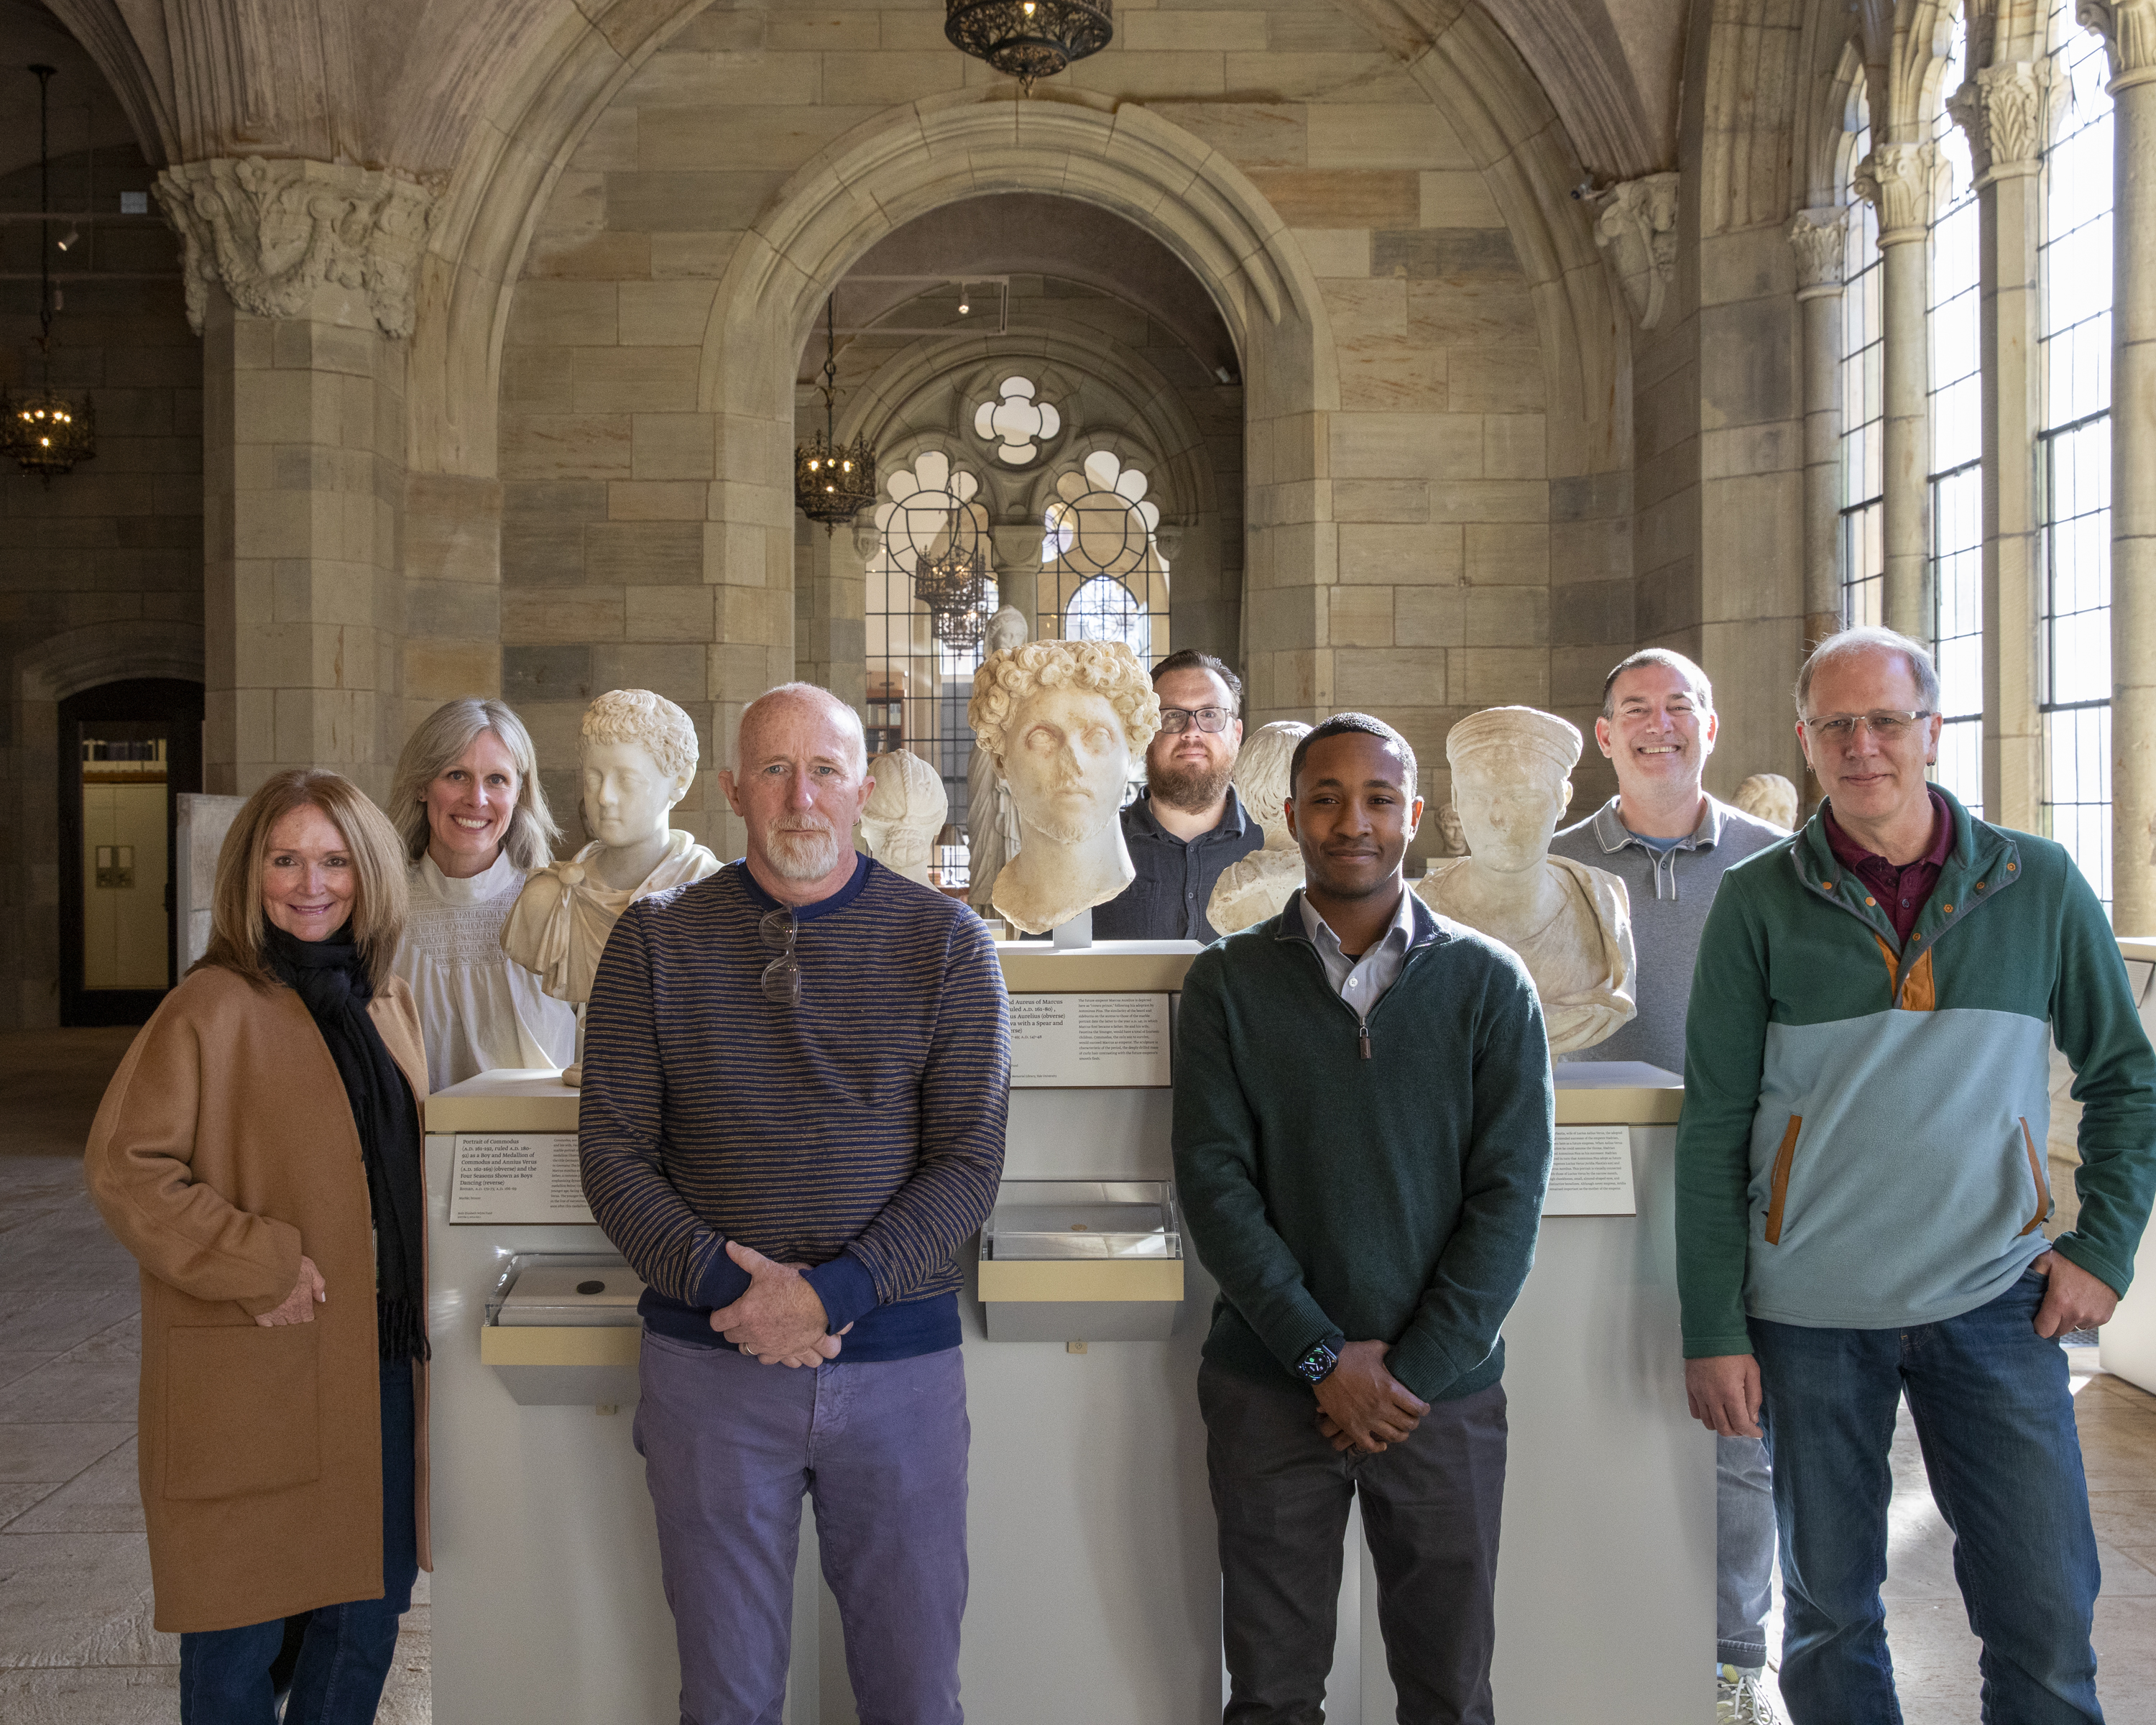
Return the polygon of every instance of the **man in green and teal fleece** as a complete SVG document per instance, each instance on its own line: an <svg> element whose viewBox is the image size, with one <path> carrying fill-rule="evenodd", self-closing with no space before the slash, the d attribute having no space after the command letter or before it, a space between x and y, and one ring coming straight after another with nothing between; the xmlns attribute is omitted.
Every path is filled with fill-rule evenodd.
<svg viewBox="0 0 2156 1725"><path fill-rule="evenodd" d="M2101 904L2058 845L1983 823L1924 777L1941 732L1938 673L1919 644L1885 629L1832 635L1807 661L1796 685L1799 736L1828 800L1799 834L1728 870L1707 922L1690 1001L1676 1213L1687 1387L1693 1413L1721 1435L1766 1435L1770 1448L1787 1603L1780 1686L1794 1725L1886 1725L1900 1718L1883 1629L1890 1443L1903 1395L1915 1419L1934 1499L1956 1536L1955 1571L1983 1651L1984 1717L2026 1725L2100 1721L2090 1631L2099 1574L2060 1334L2104 1322L2127 1287L2156 1183L2156 1065ZM2049 1059L2053 1039L2074 1067L2082 1114L2077 1227L2046 1240Z"/></svg>
<svg viewBox="0 0 2156 1725"><path fill-rule="evenodd" d="M1181 1204L1199 1255L1220 1287L1199 1383L1224 1579L1224 1640L1235 1725L1302 1725L1322 1718L1349 1505L1358 1491L1379 1582L1379 1619L1404 1725L1490 1722L1494 1581L1507 1450L1500 1327L1529 1271L1552 1153L1553 1101L1547 1040L1533 986L1519 959L1499 943L1437 916L1404 888L1402 859L1421 814L1413 750L1389 725L1343 713L1306 735L1291 761L1287 811L1308 882L1276 918L1214 943L1192 963L1180 1003L1173 1147Z"/></svg>

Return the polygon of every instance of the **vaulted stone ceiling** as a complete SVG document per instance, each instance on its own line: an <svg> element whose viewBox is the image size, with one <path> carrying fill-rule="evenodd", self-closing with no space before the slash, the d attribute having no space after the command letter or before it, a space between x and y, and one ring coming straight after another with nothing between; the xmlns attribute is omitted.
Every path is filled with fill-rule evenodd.
<svg viewBox="0 0 2156 1725"><path fill-rule="evenodd" d="M98 60L153 164L235 154L316 157L439 177L455 167L477 126L555 79L586 85L626 67L701 7L694 0L46 0L50 10ZM1405 62L1418 59L1470 3L1485 7L1538 80L1588 171L1604 182L1674 166L1686 10L1683 0L1331 0ZM613 52L598 57L568 54L568 44L595 30ZM571 102L598 99L599 88L567 87L550 93Z"/></svg>

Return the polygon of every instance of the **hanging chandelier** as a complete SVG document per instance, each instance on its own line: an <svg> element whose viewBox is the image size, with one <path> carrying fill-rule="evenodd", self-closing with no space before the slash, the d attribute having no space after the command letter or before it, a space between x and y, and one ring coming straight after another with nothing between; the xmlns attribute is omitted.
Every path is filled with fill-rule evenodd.
<svg viewBox="0 0 2156 1725"><path fill-rule="evenodd" d="M979 552L954 545L936 557L923 554L916 563L916 592L930 614L932 631L937 639L954 648L978 644L995 606L996 592L985 558Z"/></svg>
<svg viewBox="0 0 2156 1725"><path fill-rule="evenodd" d="M810 519L825 525L828 533L874 501L876 493L875 458L865 437L847 446L838 444L834 427L835 383L834 299L827 299L827 356L820 387L826 404L826 428L796 449L796 504Z"/></svg>
<svg viewBox="0 0 2156 1725"><path fill-rule="evenodd" d="M1023 93L1029 94L1035 80L1060 74L1072 63L1106 48L1113 35L1112 0L947 0L946 38L963 52L1018 79Z"/></svg>
<svg viewBox="0 0 2156 1725"><path fill-rule="evenodd" d="M49 280L50 237L43 221L39 222L41 386L26 394L0 393L0 454L17 460L25 473L39 475L49 485L51 477L69 473L77 463L91 459L95 452L94 410L86 399L80 408L50 386L51 326L60 301ZM28 67L40 84L40 215L50 214L48 111L49 82L57 69L42 64Z"/></svg>

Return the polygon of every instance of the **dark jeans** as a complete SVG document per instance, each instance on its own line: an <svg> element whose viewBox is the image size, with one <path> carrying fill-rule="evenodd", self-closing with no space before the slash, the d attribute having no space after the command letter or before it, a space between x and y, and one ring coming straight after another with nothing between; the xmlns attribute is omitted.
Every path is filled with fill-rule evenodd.
<svg viewBox="0 0 2156 1725"><path fill-rule="evenodd" d="M305 1623L284 1717L285 1725L364 1725L373 1719L394 1654L399 1616L408 1609L418 1572L414 1500L414 1397L411 1361L381 1363L381 1411L383 1466L383 1598L318 1608L299 1620L281 1619L225 1630L183 1633L181 1637L181 1714L182 1725L275 1725L279 1717L272 1671L285 1639L288 1623Z"/></svg>
<svg viewBox="0 0 2156 1725"><path fill-rule="evenodd" d="M2100 1577L2063 1350L2032 1329L2046 1282L2031 1272L1990 1303L1955 1318L1904 1331L1806 1328L1752 1319L1749 1329L1761 1370L1787 1601L1779 1685L1794 1725L1899 1725L1880 1589L1887 1568L1891 1444L1900 1399L1907 1396L1937 1507L1955 1536L1953 1563L1972 1630L1980 1638L1984 1725L2048 1725L2101 1721L2090 1630Z"/></svg>
<svg viewBox="0 0 2156 1725"><path fill-rule="evenodd" d="M1231 1682L1224 1725L1322 1725L1324 1687L1333 1655L1348 1507L1358 1495L1379 1585L1379 1620L1402 1725L1488 1725L1493 1716L1489 1672L1494 1645L1493 1598L1507 1453L1506 1399L1501 1385L1432 1407L1408 1441L1370 1457L1341 1454L1317 1432L1315 1398L1296 1384L1250 1379L1206 1362L1198 1380L1223 1574L1224 1645Z"/></svg>
<svg viewBox="0 0 2156 1725"><path fill-rule="evenodd" d="M802 1499L814 1501L823 1574L839 1604L848 1671L864 1725L961 1725L957 1660L968 1574L966 1546L967 1465L970 1436L962 1355L957 1348L911 1358L796 1368L762 1365L735 1351L679 1342L645 1331L634 1435L654 1504L665 1590L677 1625L683 1725L778 1725L787 1683Z"/></svg>

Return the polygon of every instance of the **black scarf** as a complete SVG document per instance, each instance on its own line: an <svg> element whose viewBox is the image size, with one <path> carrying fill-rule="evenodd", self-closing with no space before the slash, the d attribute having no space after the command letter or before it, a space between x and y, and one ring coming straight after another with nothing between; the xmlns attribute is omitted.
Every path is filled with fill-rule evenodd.
<svg viewBox="0 0 2156 1725"><path fill-rule="evenodd" d="M421 1137L418 1117L408 1084L385 1045L367 1009L373 988L348 923L323 941L309 943L269 923L264 927L264 954L271 970L300 997L324 1040L344 1086L362 1148L376 1244L378 1336L381 1357L391 1359L430 1357L423 1322L424 1214Z"/></svg>

